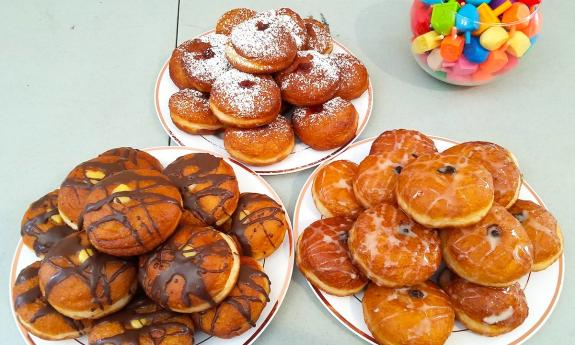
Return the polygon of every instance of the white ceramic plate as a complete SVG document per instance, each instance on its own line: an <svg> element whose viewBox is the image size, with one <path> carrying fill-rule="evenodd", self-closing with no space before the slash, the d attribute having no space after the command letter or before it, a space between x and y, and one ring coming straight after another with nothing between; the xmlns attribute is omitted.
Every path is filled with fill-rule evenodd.
<svg viewBox="0 0 575 345"><path fill-rule="evenodd" d="M284 242L270 257L260 261L271 282L270 302L265 307L255 327L240 336L227 340L209 336L198 331L195 335L195 344L214 345L242 345L252 344L255 340L264 330L277 312L286 294L291 278L294 260L294 240L297 236L290 227L287 232ZM256 192L266 194L279 203L285 210L288 224L290 224L289 216L279 197L272 188L265 180L243 165L233 160L228 160L236 174L241 192ZM21 240L16 249L13 259L10 277L10 290L20 270L37 260L34 252L23 245ZM165 166L184 154L195 152L206 152L201 150L183 147L154 147L145 150L157 158ZM40 339L30 334L16 321L24 340L29 345L61 345L88 344L87 337L71 340L66 340L54 342ZM10 306L13 300L11 292L10 297ZM12 315L17 319L12 309Z"/></svg>
<svg viewBox="0 0 575 345"><path fill-rule="evenodd" d="M457 322L451 335L446 344L451 345L459 344L472 345L497 345L520 344L524 342L536 332L546 321L556 304L562 288L564 272L564 257L562 256L557 262L542 272L534 272L522 278L519 282L524 289L529 308L529 316L522 325L510 333L491 338L478 335L466 329ZM364 321L361 302L363 293L348 297L337 297L325 293L309 284L315 294L332 315L350 330L369 343L376 344L376 343ZM301 233L311 223L321 218L321 214L317 211L312 196L311 189L314 178L321 165L311 175L304 185L296 203L293 222L294 232ZM371 138L352 144L336 158L346 160L358 163L368 155L371 145L375 138ZM519 198L533 201L544 206L542 201L531 187L524 181ZM436 137L432 137L437 147L441 151L457 143L450 140Z"/></svg>
<svg viewBox="0 0 575 345"><path fill-rule="evenodd" d="M176 127L171 120L168 104L170 96L179 90L170 78L168 70L169 58L162 68L157 79L154 94L154 99L157 115L165 131L178 145L208 149L225 157L229 156L224 147L222 133L214 135L194 135L184 132ZM296 139L296 144L292 153L282 161L271 165L260 167L247 165L258 174L265 175L285 174L299 171L313 167L341 152L347 145L341 148L324 151L316 151ZM352 141L362 133L371 115L373 100L373 91L370 81L368 90L360 97L351 101L359 114L357 134ZM333 53L344 52L353 55L350 51L335 40ZM197 37L211 33L211 30Z"/></svg>

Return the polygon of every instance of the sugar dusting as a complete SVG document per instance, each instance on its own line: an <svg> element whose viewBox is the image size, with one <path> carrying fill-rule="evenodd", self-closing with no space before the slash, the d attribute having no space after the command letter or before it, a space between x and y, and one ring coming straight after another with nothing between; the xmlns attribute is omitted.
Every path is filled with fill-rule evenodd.
<svg viewBox="0 0 575 345"><path fill-rule="evenodd" d="M328 28L321 23L314 19L310 18L304 20L305 24L308 35L308 41L306 47L312 50L315 50L319 52L322 52L332 45L332 38L328 29Z"/></svg>
<svg viewBox="0 0 575 345"><path fill-rule="evenodd" d="M316 123L320 123L327 118L333 117L335 114L351 104L351 103L339 97L335 97L319 107L299 107L295 109L292 115L293 121L297 121L303 123L305 117L305 122L311 124Z"/></svg>
<svg viewBox="0 0 575 345"><path fill-rule="evenodd" d="M283 25L282 26L276 17L256 16L256 17L246 21L236 26L232 31L230 40L234 48L246 57L255 59L260 58L283 58L290 52L286 46L291 40L293 45L293 39Z"/></svg>
<svg viewBox="0 0 575 345"><path fill-rule="evenodd" d="M298 52L295 63L304 64L310 64L309 68L303 69L298 67L290 73L285 74L280 78L280 86L282 90L294 88L302 92L307 92L320 91L326 88L331 88L339 79L339 70L334 61L325 55L312 50Z"/></svg>
<svg viewBox="0 0 575 345"><path fill-rule="evenodd" d="M183 89L172 95L169 102L170 106L182 110L189 110L193 112L205 112L209 111L209 105L208 98L207 94L201 92L193 89Z"/></svg>
<svg viewBox="0 0 575 345"><path fill-rule="evenodd" d="M276 10L271 10L259 13L256 18L265 18L275 22L286 30L286 32L290 34L294 41L298 50L301 50L307 42L307 33L305 27L300 26L295 19L285 13L288 11L284 9L280 9Z"/></svg>
<svg viewBox="0 0 575 345"><path fill-rule="evenodd" d="M248 140L251 142L258 142L262 140L266 141L270 139L275 140L283 140L292 136L293 136L293 131L289 122L284 116L279 115L275 121L267 125L251 129L234 129L229 131L230 134L239 139L244 140Z"/></svg>
<svg viewBox="0 0 575 345"><path fill-rule="evenodd" d="M184 66L187 72L192 76L206 83L211 84L222 74L231 68L231 66L226 58L224 53L226 45L228 42L228 37L220 34L211 33L195 39L200 42L208 44L208 47L201 52L191 52L183 50L182 46L186 45L187 42L175 49L182 49Z"/></svg>

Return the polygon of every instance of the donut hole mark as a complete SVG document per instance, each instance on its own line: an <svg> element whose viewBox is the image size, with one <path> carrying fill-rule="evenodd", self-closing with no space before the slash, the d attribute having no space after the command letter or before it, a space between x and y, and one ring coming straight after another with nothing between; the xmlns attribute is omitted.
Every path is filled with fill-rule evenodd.
<svg viewBox="0 0 575 345"><path fill-rule="evenodd" d="M402 166L397 166L394 168L393 169L395 173L395 174L399 175L402 172L403 168Z"/></svg>
<svg viewBox="0 0 575 345"><path fill-rule="evenodd" d="M437 172L441 174L448 175L452 175L456 173L456 168L450 165L446 165L437 169Z"/></svg>
<svg viewBox="0 0 575 345"><path fill-rule="evenodd" d="M254 87L256 84L256 82L249 80L244 80L238 83L241 88L245 88L245 89Z"/></svg>
<svg viewBox="0 0 575 345"><path fill-rule="evenodd" d="M311 105L308 109L307 113L310 114L316 114L320 113L324 111L324 105L322 104L318 105L312 106Z"/></svg>
<svg viewBox="0 0 575 345"><path fill-rule="evenodd" d="M263 21L259 21L256 23L256 27L258 31L263 31L267 30L270 26L270 24L262 22Z"/></svg>
<svg viewBox="0 0 575 345"><path fill-rule="evenodd" d="M412 230L412 224L406 223L401 223L397 228L397 232L401 235L411 237L416 237L416 235Z"/></svg>
<svg viewBox="0 0 575 345"><path fill-rule="evenodd" d="M408 295L413 298L419 299L423 299L426 296L424 292L418 289L409 289L408 291Z"/></svg>
<svg viewBox="0 0 575 345"><path fill-rule="evenodd" d="M528 216L528 212L524 210L520 212L512 215L521 223L523 223L527 220Z"/></svg>
<svg viewBox="0 0 575 345"><path fill-rule="evenodd" d="M487 227L487 235L493 238L497 238L501 237L502 230L501 229L498 224L492 224Z"/></svg>
<svg viewBox="0 0 575 345"><path fill-rule="evenodd" d="M205 49L199 54L194 57L197 60L207 60L215 57L216 54L215 53L212 49L213 48L209 47Z"/></svg>

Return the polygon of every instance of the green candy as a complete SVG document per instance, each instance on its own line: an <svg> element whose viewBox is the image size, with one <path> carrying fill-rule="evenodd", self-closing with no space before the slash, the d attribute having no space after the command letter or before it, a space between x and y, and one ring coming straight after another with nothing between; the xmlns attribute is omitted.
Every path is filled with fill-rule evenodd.
<svg viewBox="0 0 575 345"><path fill-rule="evenodd" d="M458 2L454 0L450 0L450 1L446 3L436 4L432 6L431 25L435 31L439 34L446 35L450 34L454 26L457 13L460 8L460 6Z"/></svg>

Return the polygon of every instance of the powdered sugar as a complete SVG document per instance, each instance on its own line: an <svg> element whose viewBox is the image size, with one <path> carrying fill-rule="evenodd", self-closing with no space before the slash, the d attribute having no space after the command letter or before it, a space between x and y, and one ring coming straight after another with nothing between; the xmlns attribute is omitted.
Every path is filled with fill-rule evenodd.
<svg viewBox="0 0 575 345"><path fill-rule="evenodd" d="M212 90L212 96L216 99L218 103L225 104L228 108L233 109L235 115L247 118L257 117L259 112L271 109L279 100L279 89L273 79L245 73L235 69L231 69L219 77L213 85Z"/></svg>
<svg viewBox="0 0 575 345"><path fill-rule="evenodd" d="M338 82L339 78L339 70L334 61L325 55L312 50L298 52L296 60L293 65L293 69L290 73L288 67L288 73L284 74L279 77L280 88L283 90L294 88L302 92L317 91L322 91L327 88L332 88L334 84Z"/></svg>
<svg viewBox="0 0 575 345"><path fill-rule="evenodd" d="M190 110L194 112L200 111L205 112L209 111L209 104L207 95L199 91L192 89L183 89L174 94L170 98L169 103L170 107L181 110Z"/></svg>
<svg viewBox="0 0 575 345"><path fill-rule="evenodd" d="M238 25L233 29L230 40L233 46L239 53L245 57L254 59L279 58L284 58L290 54L290 44L292 47L296 44L283 25L280 24L276 17L257 16Z"/></svg>
<svg viewBox="0 0 575 345"><path fill-rule="evenodd" d="M323 53L329 51L333 44L332 39L328 27L314 19L310 18L304 20L306 29L308 36L308 41L306 46L308 49L317 51Z"/></svg>
<svg viewBox="0 0 575 345"><path fill-rule="evenodd" d="M248 139L252 141L263 139L268 140L269 138L274 139L280 140L284 138L288 138L293 136L293 131L289 122L284 116L279 115L276 120L269 124L259 127L251 129L232 129L231 134L235 137L243 139Z"/></svg>
<svg viewBox="0 0 575 345"><path fill-rule="evenodd" d="M296 108L293 113L292 118L296 121L303 119L305 117L307 117L306 122L310 123L321 122L322 119L326 118L331 117L335 114L351 104L351 103L339 97L335 97L327 102L320 106L312 107L306 107Z"/></svg>
<svg viewBox="0 0 575 345"><path fill-rule="evenodd" d="M231 68L231 66L225 56L225 48L228 42L228 37L220 34L211 33L197 38L191 42L200 42L205 44L205 49L191 51L187 51L182 48L187 42L175 49L183 50L183 60L185 69L191 76L200 80L205 83L212 84L216 78Z"/></svg>
<svg viewBox="0 0 575 345"><path fill-rule="evenodd" d="M255 18L265 18L278 24L286 30L290 34L294 41L298 50L303 49L303 48L307 42L307 34L305 26L299 17L296 13L288 9L283 8L276 10L271 10L259 13ZM299 23L291 15L296 16L300 19L301 23Z"/></svg>

